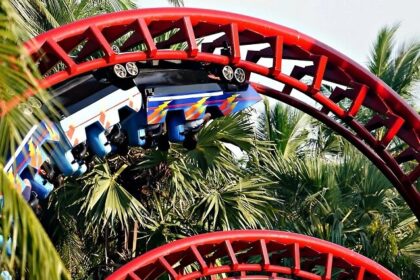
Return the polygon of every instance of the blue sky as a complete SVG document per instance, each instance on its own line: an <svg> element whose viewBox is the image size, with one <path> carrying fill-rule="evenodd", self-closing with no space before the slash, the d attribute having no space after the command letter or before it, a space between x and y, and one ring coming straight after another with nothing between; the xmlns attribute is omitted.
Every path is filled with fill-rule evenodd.
<svg viewBox="0 0 420 280"><path fill-rule="evenodd" d="M366 63L368 54L378 30L383 26L399 22L401 25L398 34L399 41L420 39L420 0L290 0L184 0L186 6L221 10L233 12L261 18L290 27L317 39L340 51L363 65ZM166 0L138 0L138 6L143 7L156 7L169 6Z"/></svg>

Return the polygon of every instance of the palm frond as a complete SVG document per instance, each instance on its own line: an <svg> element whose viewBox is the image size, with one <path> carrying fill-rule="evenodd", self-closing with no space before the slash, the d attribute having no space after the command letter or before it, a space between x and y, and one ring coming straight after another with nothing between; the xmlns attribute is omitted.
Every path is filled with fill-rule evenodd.
<svg viewBox="0 0 420 280"><path fill-rule="evenodd" d="M20 16L17 22L20 28L27 31L28 37L24 37L24 39L28 39L48 30L59 26L66 22L70 22L72 20L70 10L67 1L62 1L54 0L50 1L36 0L29 0L25 1L11 0L11 2L17 12Z"/></svg>
<svg viewBox="0 0 420 280"><path fill-rule="evenodd" d="M264 99L265 109L264 113L260 116L258 124L258 132L261 138L265 133L265 139L272 141L276 144L277 150L285 157L293 156L300 153L303 146L308 137L311 125L309 116L297 110L277 102L271 107L268 99Z"/></svg>
<svg viewBox="0 0 420 280"><path fill-rule="evenodd" d="M399 26L395 25L390 27L386 26L380 30L376 40L373 45L368 64L368 68L372 73L381 78L386 72L388 68L391 63L393 49L395 44L395 34Z"/></svg>
<svg viewBox="0 0 420 280"><path fill-rule="evenodd" d="M380 30L371 52L368 67L370 71L381 79L403 97L414 104L416 96L414 92L420 81L420 43L416 41L401 44L398 50L395 43L395 38L398 25L395 25L391 27L386 26Z"/></svg>
<svg viewBox="0 0 420 280"><path fill-rule="evenodd" d="M121 167L115 174L112 174L106 162L96 165L86 177L82 179L85 184L84 188L86 191L86 200L81 209L86 212L84 214L92 220L88 225L88 229L99 230L107 225L112 229L116 227L117 222L121 224L123 228L129 228L129 222L133 221L143 222L146 215L146 210L142 204L117 182L118 175L127 167L125 166Z"/></svg>
<svg viewBox="0 0 420 280"><path fill-rule="evenodd" d="M0 174L0 193L2 193L4 201L1 211L1 235L12 237L12 248L10 257L6 253L5 247L2 248L2 252L0 258L1 267L12 272L16 272L16 278L25 279L71 279L53 245L32 210L12 185L9 180L8 176L2 171Z"/></svg>
<svg viewBox="0 0 420 280"><path fill-rule="evenodd" d="M184 0L168 0L168 2L172 5L176 7L179 7L184 6Z"/></svg>
<svg viewBox="0 0 420 280"><path fill-rule="evenodd" d="M185 201L196 195L196 191L202 182L201 179L211 175L222 179L233 174L238 174L239 170L238 163L226 144L230 144L245 152L250 152L254 147L254 133L252 125L248 117L243 114L237 114L216 119L212 121L205 127L201 129L197 136L197 146L194 150L188 151L178 144L172 144L169 152L149 151L133 169L140 169L155 168L162 164L166 164L171 172L169 179L169 192L176 197L182 197ZM200 178L199 184L195 178Z"/></svg>
<svg viewBox="0 0 420 280"><path fill-rule="evenodd" d="M191 216L197 216L202 224L209 230L225 230L239 228L253 228L270 227L276 212L274 207L281 202L270 195L270 187L271 183L258 178L245 178L241 179L237 182L226 182L224 186L217 182L209 182L212 178L207 178L207 190L200 193L196 203L191 210Z"/></svg>
<svg viewBox="0 0 420 280"><path fill-rule="evenodd" d="M229 143L236 146L242 150L249 151L253 147L254 139L254 134L253 125L249 118L248 113L239 113L219 118L214 120L201 130L198 134L198 146L203 145L210 143L218 142Z"/></svg>
<svg viewBox="0 0 420 280"><path fill-rule="evenodd" d="M70 278L58 255L35 215L17 191L15 187L3 170L6 158L10 155L10 151L14 151L30 128L46 117L40 109L39 103L47 100L40 93L37 98L28 101L13 109L0 119L0 133L1 137L0 146L0 192L3 196L4 202L1 212L1 235L12 237L13 243L11 257L2 250L0 266L16 273L16 278L43 279L55 279ZM38 92L34 67L23 48L19 47L21 43L18 39L25 33L15 23L19 18L8 1L0 1L0 61L0 102L6 102L13 98L26 99L21 95L27 89Z"/></svg>
<svg viewBox="0 0 420 280"><path fill-rule="evenodd" d="M411 99L415 97L415 95L413 91L420 80L420 43L416 42L413 42L406 45L402 45L397 52L396 57L394 61L394 65L391 69L393 70L392 81L391 87L397 92L404 97L410 101L415 101Z"/></svg>
<svg viewBox="0 0 420 280"><path fill-rule="evenodd" d="M46 31L74 21L80 19L99 14L108 13L136 8L136 3L131 0L98 0L100 1L74 0L65 1L59 0L28 0L24 1L14 0L10 0L16 11L19 13L20 17L17 22L20 27L27 31L27 35L33 37ZM24 38L27 39L26 35Z"/></svg>
<svg viewBox="0 0 420 280"><path fill-rule="evenodd" d="M143 233L144 247L146 251L174 240L196 233L193 230L194 226L194 222L186 218L182 210L185 210L185 207L176 208L177 203L172 203L172 200L160 195L154 194L153 196L152 203L154 207L151 211L147 224L145 226L145 232Z"/></svg>
<svg viewBox="0 0 420 280"><path fill-rule="evenodd" d="M169 189L167 191L177 202L186 201L190 201L192 197L197 193L192 183L194 177L202 177L202 172L195 166L185 160L185 153L182 148L178 147L178 149L172 147L168 154L168 152L163 152L154 150L150 151L137 163L131 168L134 172L149 169L152 171L162 165L166 165L170 171L170 176L163 179L168 181ZM155 186L151 186L149 187L155 188Z"/></svg>

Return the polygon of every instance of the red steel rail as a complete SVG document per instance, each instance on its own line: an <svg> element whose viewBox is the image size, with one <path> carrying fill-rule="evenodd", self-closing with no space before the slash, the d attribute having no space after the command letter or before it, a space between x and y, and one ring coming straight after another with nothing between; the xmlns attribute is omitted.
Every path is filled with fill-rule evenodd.
<svg viewBox="0 0 420 280"><path fill-rule="evenodd" d="M181 239L152 250L136 258L119 269L106 279L109 280L140 280L163 279L159 278L166 275L178 280L197 279L271 279L284 280L294 276L299 279L324 280L331 280L333 273L335 279L375 280L400 279L385 268L371 260L350 250L335 244L311 237L287 232L260 230L239 230L237 231L215 232ZM319 273L314 273L318 269Z"/></svg>
<svg viewBox="0 0 420 280"><path fill-rule="evenodd" d="M78 75L119 63L134 61L161 60L186 60L213 63L222 65L233 64L250 72L264 76L279 82L280 87L275 90L262 86L256 86L260 93L269 95L299 108L332 127L372 160L377 167L384 173L401 194L418 218L420 218L420 193L415 185L420 176L420 116L387 85L349 58L312 38L286 27L251 17L226 12L187 8L159 8L127 11L93 17L75 22L44 33L24 44L44 76L40 83L41 87L47 88ZM291 97L292 90L300 91L316 101L316 106L309 106ZM17 97L0 105L0 116L21 102L21 98ZM328 94L321 91L321 85L326 82L331 82L337 85L332 93ZM221 36L197 46L197 39L220 33ZM171 50L170 46L177 43L185 43L187 50ZM166 40L157 42L155 38L172 30L172 34ZM218 49L228 43L231 53L218 54ZM391 143L400 143L404 149L397 152L390 149ZM266 44L259 50L250 50L243 47L262 43ZM291 72L287 73L283 66L286 62L295 64ZM115 53L111 45L118 45L123 53ZM271 66L265 66L261 61L261 57L271 61ZM295 61L305 61L310 66L301 66ZM28 91L23 95L27 97L36 93ZM368 120L359 117L360 115L369 116ZM310 84L306 82L309 76ZM383 133L377 133L379 128Z"/></svg>

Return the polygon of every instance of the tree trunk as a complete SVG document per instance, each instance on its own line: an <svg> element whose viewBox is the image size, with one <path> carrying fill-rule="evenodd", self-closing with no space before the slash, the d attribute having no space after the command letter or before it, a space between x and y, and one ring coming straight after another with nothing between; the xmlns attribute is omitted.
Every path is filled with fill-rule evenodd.
<svg viewBox="0 0 420 280"><path fill-rule="evenodd" d="M137 243L138 227L138 222L136 222L138 221L134 222L133 232L132 249L132 256L130 257L134 258L136 255Z"/></svg>

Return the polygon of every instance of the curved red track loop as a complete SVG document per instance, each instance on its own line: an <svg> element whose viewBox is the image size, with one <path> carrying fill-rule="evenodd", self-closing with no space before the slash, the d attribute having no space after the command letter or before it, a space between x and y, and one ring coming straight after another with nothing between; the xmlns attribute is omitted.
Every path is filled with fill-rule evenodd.
<svg viewBox="0 0 420 280"><path fill-rule="evenodd" d="M224 64L234 64L256 74L262 75L279 82L279 90L272 96L278 99L287 99L293 90L300 91L316 101L316 107L305 106L322 121L335 124L336 130L360 149L382 170L402 195L416 215L420 219L420 194L414 185L420 176L420 117L391 89L361 66L338 52L315 40L294 30L276 24L245 16L224 12L185 8L162 8L126 11L89 18L46 32L25 44L45 78L39 82L42 87L47 88L70 78L96 69L130 61L163 60L186 60ZM0 115L4 114L21 101L16 97L0 108ZM327 82L333 83L335 87L331 95L321 92L321 85ZM219 55L217 49L223 46L226 41L231 48L230 55ZM171 30L173 35L165 41L156 43L154 38ZM184 51L175 51L168 48L175 43L184 43L188 48ZM124 53L116 54L111 48L112 43L118 45ZM396 152L391 149L391 143L402 144L403 148ZM208 39L198 48L196 41L204 36ZM285 65L293 65L292 71L287 71ZM260 93L271 94L260 87ZM252 46L254 50L242 48L242 46ZM33 92L26 92L24 96L32 96ZM370 117L363 119L359 117L363 114ZM220 34L222 37L215 38L214 34ZM254 48L256 44L260 44L258 49ZM270 66L262 62L267 60Z"/></svg>
<svg viewBox="0 0 420 280"><path fill-rule="evenodd" d="M144 280L157 279L165 274L174 279L184 280L191 279L218 279L222 278L235 279L287 279L291 276L299 279L326 280L332 279L332 273L336 274L333 279L355 279L359 280L400 279L385 268L371 260L350 250L335 244L318 239L298 234L286 232L262 230L241 230L238 231L217 232L199 235L175 241L150 251L136 258L119 269L106 279L109 280ZM320 273L316 274L317 268Z"/></svg>

